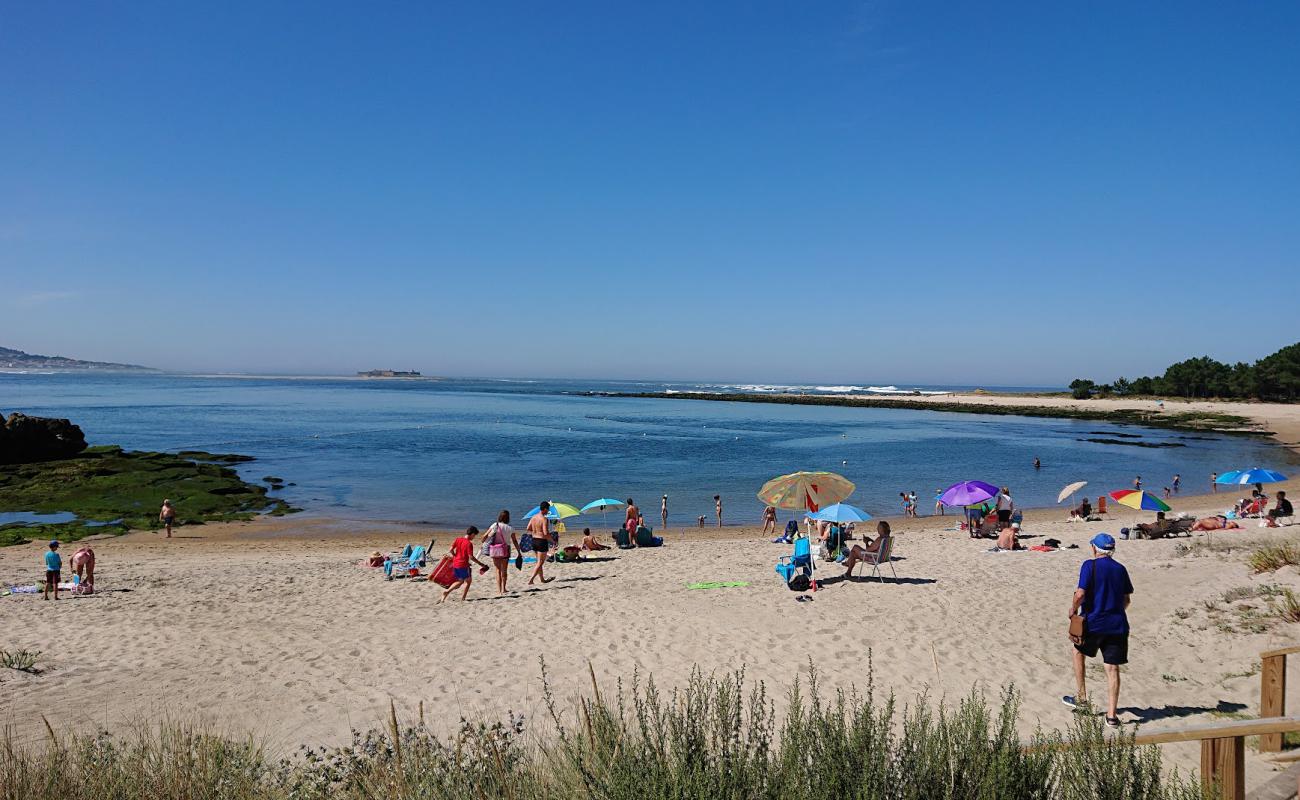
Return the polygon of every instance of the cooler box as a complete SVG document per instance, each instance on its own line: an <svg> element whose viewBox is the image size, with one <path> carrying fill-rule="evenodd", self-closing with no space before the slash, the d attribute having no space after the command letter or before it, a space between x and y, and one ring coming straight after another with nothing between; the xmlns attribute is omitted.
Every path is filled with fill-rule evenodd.
<svg viewBox="0 0 1300 800"><path fill-rule="evenodd" d="M451 556L443 556L436 566L430 573L429 580L437 583L445 588L451 586L455 581L452 568L452 560Z"/></svg>

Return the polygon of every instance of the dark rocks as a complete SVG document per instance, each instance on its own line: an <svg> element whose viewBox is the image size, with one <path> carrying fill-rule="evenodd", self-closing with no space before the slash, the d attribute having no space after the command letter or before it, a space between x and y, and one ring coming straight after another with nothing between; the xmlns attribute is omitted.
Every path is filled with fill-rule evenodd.
<svg viewBox="0 0 1300 800"><path fill-rule="evenodd" d="M32 417L16 412L8 417L0 428L0 464L15 464L48 461L72 457L85 450L87 445L82 430L67 419Z"/></svg>

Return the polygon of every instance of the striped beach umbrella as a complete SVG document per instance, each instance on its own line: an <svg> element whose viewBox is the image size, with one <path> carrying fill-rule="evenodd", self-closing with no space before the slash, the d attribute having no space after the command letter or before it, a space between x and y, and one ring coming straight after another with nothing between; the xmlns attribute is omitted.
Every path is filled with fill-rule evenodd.
<svg viewBox="0 0 1300 800"><path fill-rule="evenodd" d="M548 519L557 520L563 519L581 514L581 510L572 505L554 501L550 501L550 505L547 516ZM535 507L524 515L523 519L528 519L540 512L540 505Z"/></svg>
<svg viewBox="0 0 1300 800"><path fill-rule="evenodd" d="M836 473L825 471L803 471L776 477L766 482L757 494L758 499L769 505L784 509L816 511L825 506L840 502L852 494L856 487L851 481Z"/></svg>
<svg viewBox="0 0 1300 800"><path fill-rule="evenodd" d="M1161 499L1146 491L1132 490L1111 491L1108 495L1118 503L1137 510L1158 511L1170 512L1170 506Z"/></svg>

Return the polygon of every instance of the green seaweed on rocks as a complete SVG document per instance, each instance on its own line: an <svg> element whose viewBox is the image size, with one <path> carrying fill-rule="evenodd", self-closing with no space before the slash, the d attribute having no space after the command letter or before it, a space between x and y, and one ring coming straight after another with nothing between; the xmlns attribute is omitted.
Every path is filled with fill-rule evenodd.
<svg viewBox="0 0 1300 800"><path fill-rule="evenodd" d="M246 482L228 465L254 460L248 456L184 451L176 454L144 451L126 451L117 446L92 447L72 458L9 466L0 471L0 512L27 511L42 513L72 512L78 519L70 522L34 525L0 525L0 546L17 544L36 538L57 538L70 541L96 534L119 534L131 529L159 529L158 511L164 497L173 500L180 524L244 520L263 514L281 515L297 511L282 500L268 497L267 487ZM105 524L85 525L88 520Z"/></svg>

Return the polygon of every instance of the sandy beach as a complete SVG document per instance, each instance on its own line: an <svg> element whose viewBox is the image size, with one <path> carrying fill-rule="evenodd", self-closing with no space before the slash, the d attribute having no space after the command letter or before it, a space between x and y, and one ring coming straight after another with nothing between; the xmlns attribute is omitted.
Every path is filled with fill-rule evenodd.
<svg viewBox="0 0 1300 800"><path fill-rule="evenodd" d="M1071 591L1090 536L1153 518L1113 504L1103 523L1068 524L1063 508L1027 511L1025 545L1056 537L1067 548L1054 552L991 553L988 540L970 540L951 517L894 518L898 580L838 579L843 568L828 564L811 602L798 602L773 573L773 565L790 547L766 541L755 527L668 530L665 548L600 553L587 563L547 566L554 583L526 588L527 572L510 571L510 596L494 599L490 576L477 577L468 603L437 604L436 585L423 581L384 581L381 571L357 565L368 552L428 541L428 530L294 518L181 528L173 541L144 531L97 541L99 595L52 602L31 595L0 597L0 647L40 649L42 674L0 671L0 719L27 740L41 736L43 715L59 730L86 730L163 716L204 721L230 733L253 733L286 755L300 744L342 744L351 729L377 725L393 700L400 714L413 716L421 702L431 723L449 729L462 716L520 711L535 725L545 725L541 661L560 700L589 689L589 661L605 691L640 674L667 688L684 682L693 667L709 672L739 669L780 697L813 663L827 688L866 686L870 652L877 687L909 701L919 693L955 700L977 685L991 693L1012 683L1024 694L1024 726L1064 727L1071 717L1060 696L1073 693L1066 619ZM1136 589L1131 610L1132 644L1120 705L1123 722L1148 729L1230 713L1258 713L1258 651L1297 640L1294 624L1264 617L1268 599L1254 596L1262 586L1300 587L1295 568L1254 576L1243 561L1251 542L1298 538L1300 526L1265 531L1249 520L1245 530L1214 533L1213 541L1241 546L1206 553L1204 533L1190 539L1120 542L1117 557L1129 568ZM1214 402L1213 409L1252 417L1292 448L1300 441L1300 408ZM0 585L35 581L43 542L0 549ZM1199 515L1225 509L1241 492L1185 494L1170 501L1175 511ZM1164 747L1169 762L1187 770L1197 766L1196 745ZM1273 768L1252 751L1247 772L1251 786L1268 779ZM691 591L687 583L747 580L746 587ZM1099 664L1089 671L1095 698L1105 697ZM438 530L436 552L444 551L453 534Z"/></svg>

